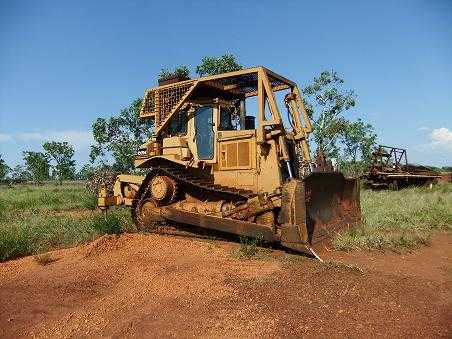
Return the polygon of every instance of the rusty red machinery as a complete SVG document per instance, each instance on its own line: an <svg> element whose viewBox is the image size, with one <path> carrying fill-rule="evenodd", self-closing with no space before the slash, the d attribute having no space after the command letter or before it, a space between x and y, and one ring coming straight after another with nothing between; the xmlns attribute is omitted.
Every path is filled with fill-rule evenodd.
<svg viewBox="0 0 452 339"><path fill-rule="evenodd" d="M388 146L379 145L372 154L372 161L368 172L364 177L364 184L372 188L388 188L396 190L403 187L412 186L418 186L435 183L441 178L441 174L424 166L409 164L408 162L406 149Z"/></svg>
<svg viewBox="0 0 452 339"><path fill-rule="evenodd" d="M439 180L439 181L447 183L451 183L452 181L452 172L442 172L440 173L441 177Z"/></svg>

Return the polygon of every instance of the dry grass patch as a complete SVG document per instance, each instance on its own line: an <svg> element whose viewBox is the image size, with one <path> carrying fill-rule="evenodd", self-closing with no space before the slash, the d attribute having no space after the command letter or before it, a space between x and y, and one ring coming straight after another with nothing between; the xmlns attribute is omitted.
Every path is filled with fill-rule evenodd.
<svg viewBox="0 0 452 339"><path fill-rule="evenodd" d="M50 253L49 252L40 254L34 256L34 259L39 265L44 266L45 266L54 262L58 260L59 259L55 257Z"/></svg>
<svg viewBox="0 0 452 339"><path fill-rule="evenodd" d="M333 242L334 248L342 250L365 249L390 249L396 251L415 248L421 245L428 245L431 237L435 232L452 230L452 184L437 184L432 190L425 187L403 189L399 191L381 191L363 190L361 196L361 202L363 218L362 227L347 231L337 236Z"/></svg>

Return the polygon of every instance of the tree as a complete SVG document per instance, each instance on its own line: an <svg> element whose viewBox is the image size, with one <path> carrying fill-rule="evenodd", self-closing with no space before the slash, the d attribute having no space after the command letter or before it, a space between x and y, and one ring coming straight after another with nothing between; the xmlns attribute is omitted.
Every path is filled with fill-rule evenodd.
<svg viewBox="0 0 452 339"><path fill-rule="evenodd" d="M67 142L60 142L53 141L49 142L45 142L43 145L43 149L45 150L47 157L53 161L52 167L54 175L56 175L61 185L64 179L74 179L75 175L75 162L72 158L74 154L74 150L72 146Z"/></svg>
<svg viewBox="0 0 452 339"><path fill-rule="evenodd" d="M114 171L121 172L130 172L134 168L133 163L138 147L144 143L151 135L153 126L153 122L149 119L140 119L139 116L143 99L139 98L131 103L128 107L121 110L118 116L114 116L107 119L103 118L98 118L92 125L93 136L96 144L91 146L90 158L93 163L98 159L102 165L107 165L108 158L113 158L114 161L112 167Z"/></svg>
<svg viewBox="0 0 452 339"><path fill-rule="evenodd" d="M26 166L27 171L31 174L31 177L34 182L39 183L49 178L49 171L50 167L49 160L48 156L44 153L40 152L27 151L23 152L23 156Z"/></svg>
<svg viewBox="0 0 452 339"><path fill-rule="evenodd" d="M17 165L9 171L9 178L14 182L20 182L27 181L32 179L31 173L27 170L27 168L22 165Z"/></svg>
<svg viewBox="0 0 452 339"><path fill-rule="evenodd" d="M96 168L89 164L85 164L79 171L76 176L77 179L80 180L89 180L95 172L96 170Z"/></svg>
<svg viewBox="0 0 452 339"><path fill-rule="evenodd" d="M190 71L188 67L186 66L179 66L174 69L174 71L171 71L166 68L162 68L159 74L159 79L163 79L168 78L175 76L177 76L182 79L188 79L189 77Z"/></svg>
<svg viewBox="0 0 452 339"><path fill-rule="evenodd" d="M2 155L0 153L0 180L4 179L7 174L10 170L9 166L7 166L6 162L2 159Z"/></svg>
<svg viewBox="0 0 452 339"><path fill-rule="evenodd" d="M343 172L351 176L355 176L363 174L367 169L372 156L372 151L376 143L377 136L372 125L364 122L359 118L356 122L347 122L344 126L341 136L341 142L343 146L343 156L341 160L341 167Z"/></svg>
<svg viewBox="0 0 452 339"><path fill-rule="evenodd" d="M222 73L235 71L243 68L243 66L238 63L235 56L229 53L227 53L220 57L213 57L207 56L201 59L201 64L196 67L196 72L199 76L214 75Z"/></svg>
<svg viewBox="0 0 452 339"><path fill-rule="evenodd" d="M313 121L313 137L317 147L317 152L322 151L327 157L337 157L339 153L339 149L337 142L347 123L346 119L342 116L344 112L355 106L355 102L356 96L352 90L346 90L341 87L344 81L334 70L329 71L322 71L319 76L314 78L313 82L303 89L305 103L307 112Z"/></svg>
<svg viewBox="0 0 452 339"><path fill-rule="evenodd" d="M344 156L345 160L355 163L359 159L365 162L370 162L372 151L376 143L377 136L372 125L364 122L359 118L356 122L349 122L345 124L341 137L344 148Z"/></svg>

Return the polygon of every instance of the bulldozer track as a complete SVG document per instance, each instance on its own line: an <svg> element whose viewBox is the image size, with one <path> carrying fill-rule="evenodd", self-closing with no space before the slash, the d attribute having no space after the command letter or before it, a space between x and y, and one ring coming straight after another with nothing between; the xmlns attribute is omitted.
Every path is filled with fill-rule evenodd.
<svg viewBox="0 0 452 339"><path fill-rule="evenodd" d="M168 163L169 164L164 164L151 168L157 170L172 178L178 183L184 183L185 185L189 185L198 189L205 190L215 193L219 195L227 195L234 200L246 200L256 195L255 193L249 190L241 190L236 188L215 184L213 177L207 177L205 178L188 173L187 173L183 167L175 165Z"/></svg>
<svg viewBox="0 0 452 339"><path fill-rule="evenodd" d="M161 232L165 233L164 229L170 226L172 235L177 235L175 229L172 225L165 225L165 223L159 222L154 225L145 225L139 218L137 210L139 204L149 196L150 184L152 178L158 175L164 175L169 177L175 181L178 188L181 187L187 188L188 186L192 192L196 190L206 197L212 196L212 193L218 197L228 201L238 202L246 200L257 195L257 194L249 190L243 190L231 187L215 184L213 177L202 177L187 172L184 167L173 164L169 162L163 162L151 167L147 175L141 192L139 191L136 199L132 206L132 218L134 222L138 227L143 229L148 228L153 228L157 232ZM184 235L182 232L180 235Z"/></svg>
<svg viewBox="0 0 452 339"><path fill-rule="evenodd" d="M177 224L169 221L164 224L160 225L149 233L168 236L181 237L193 238L209 240L227 240L234 236L234 235L225 236L218 232L207 229L200 228L195 226L184 224ZM197 230L188 230L195 228Z"/></svg>

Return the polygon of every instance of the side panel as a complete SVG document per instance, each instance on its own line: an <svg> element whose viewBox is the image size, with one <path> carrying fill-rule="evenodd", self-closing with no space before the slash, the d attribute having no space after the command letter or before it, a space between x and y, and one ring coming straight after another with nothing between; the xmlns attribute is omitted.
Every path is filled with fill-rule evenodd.
<svg viewBox="0 0 452 339"><path fill-rule="evenodd" d="M188 160L192 157L189 149L187 143L186 137L176 136L167 138L163 139L162 155L168 157L173 156L175 160Z"/></svg>
<svg viewBox="0 0 452 339"><path fill-rule="evenodd" d="M220 131L217 133L218 137L218 152L217 156L218 162L214 168L214 173L215 183L231 187L241 188L254 191L257 191L256 151L256 139L254 130L246 131L235 130L233 131Z"/></svg>
<svg viewBox="0 0 452 339"><path fill-rule="evenodd" d="M281 186L281 170L279 166L279 161L277 153L275 140L269 140L265 146L259 146L256 141L256 135L255 130L251 131L222 131L218 132L218 163L214 168L215 183L222 184L233 187L248 189L257 192L273 192Z"/></svg>
<svg viewBox="0 0 452 339"><path fill-rule="evenodd" d="M255 152L256 148L255 135L250 135L248 136L238 136L234 139L230 138L221 139L219 136L219 158L218 169L221 171L244 170L256 169L256 156ZM218 132L221 133L224 135L225 132Z"/></svg>
<svg viewBox="0 0 452 339"><path fill-rule="evenodd" d="M280 163L277 152L276 147L276 140L269 140L266 145L257 147L257 151L258 171L258 191L263 192L272 192L281 186L282 179L281 178L281 169L279 165Z"/></svg>
<svg viewBox="0 0 452 339"><path fill-rule="evenodd" d="M214 176L215 184L218 184L230 187L241 188L241 189L250 190L257 193L257 174L255 170L251 170L243 171L237 170L229 172L221 171L215 171Z"/></svg>

